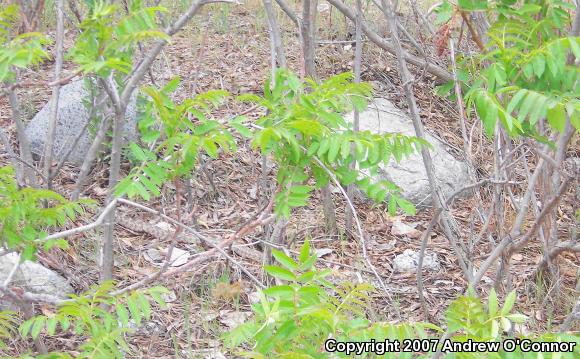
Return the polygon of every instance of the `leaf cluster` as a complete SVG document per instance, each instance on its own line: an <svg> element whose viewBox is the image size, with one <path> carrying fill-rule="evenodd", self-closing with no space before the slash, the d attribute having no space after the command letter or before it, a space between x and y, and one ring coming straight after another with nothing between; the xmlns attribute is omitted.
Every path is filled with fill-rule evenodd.
<svg viewBox="0 0 580 359"><path fill-rule="evenodd" d="M81 200L72 202L67 200L60 195L52 191L30 188L18 188L15 178L14 169L10 166L0 167L0 241L6 249L20 251L22 260L33 259L35 254L39 247L47 250L54 246L66 247L66 240L43 240L47 235L47 228L62 226L84 212L83 206L92 205L94 201L88 200Z"/></svg>
<svg viewBox="0 0 580 359"><path fill-rule="evenodd" d="M422 339L430 341L429 350L421 352L385 353L388 358L416 357L429 358L436 349L442 347L439 339L446 330L434 324L423 322L411 322L389 323L369 320L368 314L373 287L367 284L342 283L338 285L331 284L326 278L331 274L329 270L319 270L315 267L317 256L311 252L308 240L303 246L296 260L279 251L272 251L278 265L264 267L267 272L283 282L260 291L260 302L252 306L254 317L224 336L224 343L242 356L254 358L324 358L347 357L343 352L328 353L324 351L324 341L329 338L345 342L361 342L397 340L402 344L404 339ZM510 337L513 325L526 323L527 316L513 312L517 297L515 290L508 294L501 306L496 292L492 289L485 302L470 290L467 295L459 297L448 306L444 320L450 340L454 342L465 342L469 340L480 342L500 342ZM518 346L514 352L478 353L453 353L448 357L469 358L491 357L496 358L525 358L530 353L524 353ZM519 336L534 341L554 342L564 341L580 343L579 335L545 333L538 335ZM576 348L574 352L564 353L554 353L551 357L574 358L580 354L580 349ZM372 353L363 353L360 357L374 357ZM534 353L534 357L545 357L543 353Z"/></svg>
<svg viewBox="0 0 580 359"><path fill-rule="evenodd" d="M15 312L9 311L0 311L0 349L7 349L7 346L4 340L10 340L15 335L18 322L17 316Z"/></svg>
<svg viewBox="0 0 580 359"><path fill-rule="evenodd" d="M71 60L78 64L84 73L93 73L106 78L114 69L124 74L128 73L133 66L133 53L138 43L159 39L169 41L168 35L160 28L158 15L168 11L162 6L145 6L141 0L130 1L127 14L119 8L119 4L102 1L95 2L87 16L79 26L82 31L68 55Z"/></svg>
<svg viewBox="0 0 580 359"><path fill-rule="evenodd" d="M524 136L534 138L542 142L548 142L546 136L539 131L539 123L545 119L552 131L563 131L568 120L576 129L580 128L580 102L577 88L580 72L576 63L580 57L580 37L567 36L571 20L570 11L575 7L568 2L559 0L518 2L505 0L499 1L486 1L474 0L470 6L458 2L463 11L487 11L488 16L493 19L487 34L486 50L482 55L463 59L462 68L472 74L465 82L467 89L465 97L468 107L476 110L488 135L492 136L498 121L511 137Z"/></svg>
<svg viewBox="0 0 580 359"><path fill-rule="evenodd" d="M273 79L266 81L263 96L251 95L240 95L240 100L254 103L266 109L266 114L257 120L252 140L253 147L260 150L264 155L271 155L279 166L277 181L281 190L277 195L276 214L288 217L292 208L305 205L312 190L327 185L335 176L342 185L355 184L375 201L381 202L390 194L390 208L396 209L397 205L408 211L415 210L411 204L397 195L398 189L395 185L386 181L374 182L368 178L377 173L380 164L387 163L392 159L397 161L427 145L426 141L417 138L396 133L379 135L366 131L354 131L351 123L347 122L342 114L353 109L361 111L367 106L367 99L371 93L370 85L352 83L352 73L345 73L333 76L320 83L310 80L300 81L296 75L284 69L278 69Z"/></svg>
<svg viewBox="0 0 580 359"><path fill-rule="evenodd" d="M254 319L245 323L226 335L224 340L229 347L236 347L245 342L252 343L252 349L239 354L249 357L262 357L266 354L271 357L321 357L318 353L323 342L330 335L348 332L357 327L368 325L364 310L374 289L369 284L360 284L344 283L336 287L325 279L331 274L329 270L317 270L314 266L318 256L311 252L308 240L301 249L299 257L295 260L280 251L273 250L273 255L279 265L265 266L264 271L286 283L272 286L260 292L260 302L253 305Z"/></svg>
<svg viewBox="0 0 580 359"><path fill-rule="evenodd" d="M35 32L22 34L13 36L13 32L19 18L19 7L15 4L10 4L0 9L0 82L13 82L15 79L14 67L19 68L25 68L39 63L43 60L49 57L46 51L45 46L50 42L43 34Z"/></svg>
<svg viewBox="0 0 580 359"><path fill-rule="evenodd" d="M147 146L143 146L132 142L129 146L130 155L139 165L133 168L130 174L120 182L116 190L117 195L127 194L131 197L138 196L148 201L152 196L159 196L161 187L167 182L177 177L191 175L200 155L205 153L212 158L217 158L220 150L226 151L233 151L236 147L235 139L225 126L211 116L212 110L221 105L228 95L226 91L212 91L198 95L191 99L187 99L180 103L176 103L169 97L179 83L178 77L159 90L152 87L145 88L143 92L150 98L145 103L144 115L139 125L142 136L142 142Z"/></svg>
<svg viewBox="0 0 580 359"><path fill-rule="evenodd" d="M59 306L54 314L37 316L22 323L19 328L20 334L24 337L29 336L35 339L42 333L48 336L53 336L60 332L64 333L68 332L88 338L78 348L79 353L74 356L78 358L123 358L132 351L125 341L125 334L133 332L142 324L143 320L151 320L153 302L162 307L167 305L161 296L168 291L162 287L154 287L115 297L109 294L113 287L113 282L106 282L92 288L89 292L73 297ZM55 358L73 358L65 353L51 353L46 357Z"/></svg>

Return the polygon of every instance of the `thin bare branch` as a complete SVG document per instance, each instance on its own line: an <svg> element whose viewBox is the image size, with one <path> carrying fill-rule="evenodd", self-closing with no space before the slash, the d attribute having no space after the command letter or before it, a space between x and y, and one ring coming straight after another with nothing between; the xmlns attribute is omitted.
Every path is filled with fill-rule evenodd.
<svg viewBox="0 0 580 359"><path fill-rule="evenodd" d="M64 24L64 0L57 0L55 3L57 17L55 58L54 71L54 79L55 85L53 86L52 93L46 138L44 150L44 177L48 180L45 184L47 189L51 189L52 176L51 172L55 134L58 117L58 109L60 93L60 80L63 64Z"/></svg>
<svg viewBox="0 0 580 359"><path fill-rule="evenodd" d="M418 57L403 51L403 57L405 61L416 66L421 69L424 69L431 74L437 77L443 82L452 81L452 75L446 70L441 67L431 63L428 63L424 60ZM362 30L369 39L371 41L381 48L393 54L396 54L396 46L387 41L374 31L363 21L362 24ZM350 9L340 0L329 0L329 3L336 7L341 12L352 21L356 22L356 14Z"/></svg>
<svg viewBox="0 0 580 359"><path fill-rule="evenodd" d="M280 28L278 23L273 9L271 0L263 0L264 8L267 16L270 32L270 36L275 52L277 60L279 67L283 68L287 68L287 63Z"/></svg>

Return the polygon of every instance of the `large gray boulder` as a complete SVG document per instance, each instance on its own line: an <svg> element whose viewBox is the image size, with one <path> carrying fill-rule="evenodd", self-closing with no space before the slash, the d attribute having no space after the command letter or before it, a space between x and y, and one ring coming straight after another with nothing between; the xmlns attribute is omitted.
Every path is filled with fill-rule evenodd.
<svg viewBox="0 0 580 359"><path fill-rule="evenodd" d="M73 290L65 278L38 263L27 261L20 264L7 288L17 288L24 292L40 295L46 295L54 298L63 300L68 298L68 294L73 293ZM8 253L0 257L0 283L4 282L20 258L14 253ZM15 309L12 303L5 298L0 298L0 310L11 309Z"/></svg>
<svg viewBox="0 0 580 359"><path fill-rule="evenodd" d="M380 179L391 181L401 189L402 196L420 207L431 205L430 188L421 153L415 153L398 163L393 159L386 165L381 165L378 172ZM360 131L368 130L375 133L400 133L414 137L415 133L411 119L403 112L394 106L390 101L380 98L375 98L370 104L368 109L360 114ZM428 132L425 139L434 147L430 150L433 162L434 170L438 183L444 195L448 196L465 185L471 183L466 163L456 159L446 150L446 145ZM347 116L347 120L352 122L352 114Z"/></svg>
<svg viewBox="0 0 580 359"><path fill-rule="evenodd" d="M89 92L84 88L83 81L79 80L61 87L53 150L53 161L60 161L70 151L67 161L78 164L82 163L92 142L94 132L87 128L83 134L83 129L89 120L89 112L83 102L89 98ZM50 112L50 101L48 101L29 123L26 130L26 134L30 142L32 153L41 157L44 153L45 140L47 135ZM134 95L127 108L124 130L126 139L133 140L137 138L136 116L136 95ZM72 147L79 136L76 146ZM101 118L106 114L100 114Z"/></svg>

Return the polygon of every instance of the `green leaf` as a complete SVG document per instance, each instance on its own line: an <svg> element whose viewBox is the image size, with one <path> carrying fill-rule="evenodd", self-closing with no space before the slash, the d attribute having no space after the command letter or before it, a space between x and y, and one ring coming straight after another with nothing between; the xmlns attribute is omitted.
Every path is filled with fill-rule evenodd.
<svg viewBox="0 0 580 359"><path fill-rule="evenodd" d="M127 298L127 307L128 307L131 314L131 316L137 326L141 325L142 318L142 314L141 310L135 297L131 296Z"/></svg>
<svg viewBox="0 0 580 359"><path fill-rule="evenodd" d="M291 297L294 295L295 289L292 287L288 285L276 285L278 286L274 286L264 289L263 292L265 294L272 297L284 297L286 298Z"/></svg>
<svg viewBox="0 0 580 359"><path fill-rule="evenodd" d="M508 315L511 311L515 303L516 298L516 294L517 295L515 290L514 290L508 294L505 300L504 306L503 307L501 311L501 315L504 316Z"/></svg>
<svg viewBox="0 0 580 359"><path fill-rule="evenodd" d="M280 267L269 265L264 267L264 270L269 274L277 278L289 281L293 281L297 279L296 278L294 274L290 271Z"/></svg>
<svg viewBox="0 0 580 359"><path fill-rule="evenodd" d="M399 207L407 214L412 216L416 215L416 209L412 202L400 197L396 197L396 201Z"/></svg>
<svg viewBox="0 0 580 359"><path fill-rule="evenodd" d="M19 330L20 335L24 337L28 335L29 335L31 328L34 323L34 318L32 318L25 321L20 325Z"/></svg>
<svg viewBox="0 0 580 359"><path fill-rule="evenodd" d="M312 254L306 261L300 263L299 269L303 271L309 270L313 267L316 262L318 258L316 254Z"/></svg>
<svg viewBox="0 0 580 359"><path fill-rule="evenodd" d="M489 314L491 317L495 316L498 310L498 301L497 294L494 288L493 287L490 291L488 301L488 308Z"/></svg>
<svg viewBox="0 0 580 359"><path fill-rule="evenodd" d="M241 121L238 122L234 120L230 122L230 126L231 126L239 133L244 137L247 138L251 138L252 136L252 131L244 125Z"/></svg>
<svg viewBox="0 0 580 359"><path fill-rule="evenodd" d="M564 106L558 103L556 103L549 107L548 107L546 115L548 123L555 129L560 132L564 132L566 121L566 112Z"/></svg>
<svg viewBox="0 0 580 359"><path fill-rule="evenodd" d="M460 9L466 11L483 11L487 10L488 5L488 1L484 0L458 0L458 4Z"/></svg>
<svg viewBox="0 0 580 359"><path fill-rule="evenodd" d="M516 323L523 323L527 320L527 316L522 314L516 313L515 314L511 314L506 316L511 322Z"/></svg>
<svg viewBox="0 0 580 359"><path fill-rule="evenodd" d="M445 0L435 9L435 11L437 15L435 22L436 25L441 25L446 23L451 19L453 11L453 8L449 1Z"/></svg>
<svg viewBox="0 0 580 359"><path fill-rule="evenodd" d="M298 265L293 259L288 256L283 252L275 249L272 249L272 254L273 256L278 262L291 271L295 271L298 267Z"/></svg>
<svg viewBox="0 0 580 359"><path fill-rule="evenodd" d="M123 327L125 327L129 325L129 316L128 312L126 308L123 304L119 303L120 304L117 304L115 309L116 309L117 316L120 323Z"/></svg>
<svg viewBox="0 0 580 359"><path fill-rule="evenodd" d="M204 148L210 157L214 158L214 159L218 157L218 150L216 145L212 138L205 138L204 141Z"/></svg>
<svg viewBox="0 0 580 359"><path fill-rule="evenodd" d="M133 155L134 155L137 160L142 161L146 161L149 159L141 147L139 147L136 143L132 142L129 146Z"/></svg>
<svg viewBox="0 0 580 359"><path fill-rule="evenodd" d="M299 260L300 264L304 264L309 257L310 253L310 242L307 238L304 242L304 243L301 248L299 256Z"/></svg>
<svg viewBox="0 0 580 359"><path fill-rule="evenodd" d="M224 336L225 342L227 347L232 348L238 347L238 346L247 341L251 338L256 334L259 327L254 322L249 322L241 325L235 328L228 333Z"/></svg>
<svg viewBox="0 0 580 359"><path fill-rule="evenodd" d="M335 160L339 152L340 148L340 144L341 138L339 137L332 137L330 140L330 147L328 153L328 162L331 163L335 162Z"/></svg>
<svg viewBox="0 0 580 359"><path fill-rule="evenodd" d="M30 332L31 337L34 339L38 338L38 337L44 326L46 318L42 316L39 316L34 319L34 323Z"/></svg>

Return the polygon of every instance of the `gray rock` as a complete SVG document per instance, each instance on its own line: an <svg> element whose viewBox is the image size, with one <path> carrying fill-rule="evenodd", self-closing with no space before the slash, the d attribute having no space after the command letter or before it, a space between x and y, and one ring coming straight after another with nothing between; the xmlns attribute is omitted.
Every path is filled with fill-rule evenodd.
<svg viewBox="0 0 580 359"><path fill-rule="evenodd" d="M418 267L419 253L409 249L407 249L401 254L394 257L393 264L393 268L395 272L415 272ZM428 270L438 270L440 266L439 262L435 253L430 254L426 252L423 259L422 268Z"/></svg>
<svg viewBox="0 0 580 359"><path fill-rule="evenodd" d="M53 161L60 161L69 151L89 120L89 112L82 101L90 95L83 85L83 81L79 80L63 86L60 91L57 121L53 150ZM31 149L34 155L43 156L44 148L50 114L50 101L48 101L29 123L26 130L26 134L31 144ZM73 148L67 161L79 164L83 162L92 141L91 131L87 129L80 137L77 145ZM136 94L134 94L127 108L124 130L126 139L133 140L137 138L136 121L137 117L136 104Z"/></svg>
<svg viewBox="0 0 580 359"><path fill-rule="evenodd" d="M26 261L20 264L12 280L7 287L12 288L21 288L24 292L41 295L47 295L63 300L68 298L68 294L74 291L65 278L36 262ZM16 253L9 253L0 257L0 283L4 282L19 259ZM14 309L11 302L4 298L0 298L0 310L9 309Z"/></svg>
<svg viewBox="0 0 580 359"><path fill-rule="evenodd" d="M420 206L427 206L431 205L430 194L430 188L421 154L416 153L404 158L399 164L393 159L386 165L381 165L378 172L380 179L391 181L399 187L403 197ZM375 133L393 133L397 132L414 137L415 133L411 119L403 112L394 106L389 100L377 98L370 104L368 109L360 114L360 131L368 130ZM428 132L425 139L434 147L430 150L432 156L435 175L443 194L447 196L471 182L468 173L468 169L465 163L454 158L446 149L446 145ZM348 121L352 121L352 113L346 117Z"/></svg>

